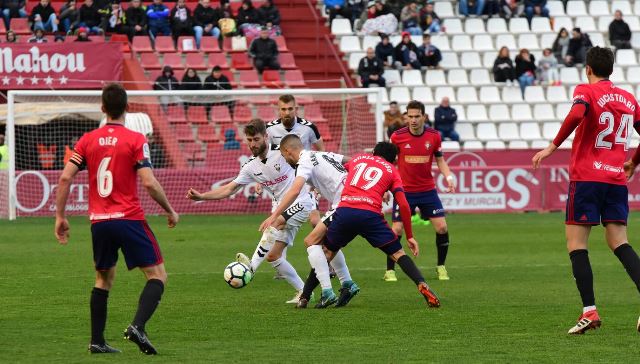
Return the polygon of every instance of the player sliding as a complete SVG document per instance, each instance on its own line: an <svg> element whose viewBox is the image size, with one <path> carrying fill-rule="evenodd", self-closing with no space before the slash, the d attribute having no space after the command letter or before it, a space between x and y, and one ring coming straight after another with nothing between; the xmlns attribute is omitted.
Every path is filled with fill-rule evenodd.
<svg viewBox="0 0 640 364"><path fill-rule="evenodd" d="M391 136L390 140L398 149L398 169L404 185L405 193L412 214L419 208L422 220L430 220L436 233L437 261L436 272L439 280L450 280L444 263L448 254L449 238L444 209L438 195L431 170L434 158L441 173L445 176L448 186L447 192L455 192L455 183L441 150L441 137L438 131L424 125L426 117L424 104L418 101L411 101L407 106L408 126L395 131ZM392 219L394 232L401 237L403 230L403 224L399 216L398 205L394 200ZM387 261L387 270L384 276L384 281L397 281L395 273L395 262L388 256Z"/></svg>
<svg viewBox="0 0 640 364"><path fill-rule="evenodd" d="M335 294L331 286L327 258L331 260L336 253L359 235L363 237L374 247L378 248L397 262L406 274L414 281L430 307L440 307L440 302L435 293L430 290L421 273L411 258L407 256L401 246L399 238L388 225L381 212L383 195L388 191L392 192L400 208L400 215L404 223L408 245L414 255L417 256L419 251L418 243L413 237L411 225L411 212L403 191L402 181L393 164L397 156L397 148L392 143L382 142L376 145L372 155L358 155L348 163L348 173L339 205L331 217L333 222L329 225L324 245L329 251L327 257L319 243L308 248L310 262L315 271L322 287L322 297L316 308L326 307L335 302Z"/></svg>
<svg viewBox="0 0 640 364"><path fill-rule="evenodd" d="M254 119L244 127L244 132L248 146L252 152L253 156L241 169L238 175L233 181L205 193L201 193L192 188L187 193L187 197L195 201L208 200L219 200L229 197L238 191L242 186L255 182L259 183L273 195L273 203L274 209L292 185L295 175L295 171L285 160L278 150L271 151L266 142L266 130L265 123L259 119ZM275 220L272 226L265 231L250 261L243 253L237 253L237 260L249 266L252 272L256 271L265 258L297 291L296 296L286 303L298 303L304 284L294 268L286 259L285 250L293 244L296 234L301 225L308 220L309 212L314 208L315 204L310 195L308 187L305 187L294 202Z"/></svg>
<svg viewBox="0 0 640 364"><path fill-rule="evenodd" d="M596 309L593 285L593 276L587 249L591 227L602 223L605 228L605 236L609 247L618 258L640 291L640 259L628 242L626 225L628 216L628 195L626 180L632 176L637 165L640 161L640 149L637 149L632 159L624 163L631 138L631 124L638 132L640 123L640 107L634 96L625 90L615 87L608 78L613 71L614 55L609 48L592 47L587 53L585 69L589 84L578 85L574 91L572 107L555 139L549 146L535 155L532 160L534 168L538 168L543 160L551 155L575 129L576 131L571 153L569 196L567 203L565 229L568 249L574 277L583 303L583 312L576 325L569 330L568 334L582 334L601 325L601 320ZM640 319L637 328L640 332Z"/></svg>
<svg viewBox="0 0 640 364"><path fill-rule="evenodd" d="M151 168L149 149L144 135L125 128L124 124L127 105L127 93L121 85L111 84L104 88L102 94L102 110L107 116L107 125L83 135L76 145L70 161L66 164L59 181L56 198L56 213L55 234L60 244L66 244L69 236L69 224L65 216L65 209L72 181L78 171L86 167L89 175L89 208L96 278L90 301L91 323L91 343L88 350L92 353L116 353L120 351L107 344L104 337L107 314L107 300L114 281L119 249L122 249L128 269L140 268L145 275L147 282L141 294L136 315L124 334L125 338L137 344L140 350L147 355L158 353L145 334L145 325L156 309L162 296L167 279L162 256L156 239L145 219L137 194L137 177L149 194L168 213L168 225L171 229L178 223L179 217L169 203L162 187L155 178Z"/></svg>
<svg viewBox="0 0 640 364"><path fill-rule="evenodd" d="M314 245L320 243L326 234L327 228L330 224L331 216L338 205L348 170L342 165L347 162L348 158L339 154L324 152L317 152L305 150L301 139L292 133L284 137L280 143L280 152L288 163L296 169L296 176L292 185L270 217L261 224L260 231L264 231L278 218L303 190L307 184L317 189L324 198L328 200L331 205L329 210L322 219L322 223L317 224L312 231L305 239L307 249L315 249ZM336 308L346 305L360 290L356 283L352 281L343 253L338 251L331 263L341 283L340 298L334 296L330 298L331 304L336 303ZM306 308L314 288L318 285L315 271L312 269L306 282L297 307Z"/></svg>

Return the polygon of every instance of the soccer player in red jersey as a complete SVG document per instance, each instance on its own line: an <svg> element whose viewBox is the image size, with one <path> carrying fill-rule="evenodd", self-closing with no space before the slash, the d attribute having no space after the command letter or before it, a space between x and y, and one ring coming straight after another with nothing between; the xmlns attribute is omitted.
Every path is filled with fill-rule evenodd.
<svg viewBox="0 0 640 364"><path fill-rule="evenodd" d="M113 83L104 88L102 94L102 110L107 116L107 125L85 134L74 147L74 153L62 172L57 189L55 233L57 240L62 244L67 244L69 235L69 224L65 216L65 208L73 179L80 170L86 167L89 177L89 213L93 244L93 254L96 272L96 281L90 298L91 328L92 334L89 349L90 353L114 353L119 351L106 343L104 336L107 314L107 299L115 277L115 270L118 257L118 250L122 249L128 269L139 267L146 276L147 282L141 294L136 315L124 334L125 338L137 344L142 352L149 355L157 353L146 335L145 325L156 309L162 296L167 278L162 256L156 238L147 223L137 195L137 177L149 194L168 213L168 226L173 229L180 219L169 202L162 187L154 176L151 168L149 148L144 135L125 128L124 124L127 105L127 94L123 87Z"/></svg>
<svg viewBox="0 0 640 364"><path fill-rule="evenodd" d="M455 182L441 150L441 137L438 131L429 127L425 126L426 115L424 105L418 101L411 101L407 106L408 126L395 131L391 136L390 141L398 147L398 169L404 185L405 193L412 215L418 206L422 220L430 220L436 233L437 261L436 272L439 280L448 280L449 278L445 265L449 243L448 229L445 217L445 211L439 198L432 173L432 165L434 160L447 181L448 187L447 192L455 192ZM403 230L403 224L398 213L398 205L394 201L392 219L394 232L401 237ZM397 281L394 271L395 265L392 259L387 259L387 271L384 277L385 281Z"/></svg>
<svg viewBox="0 0 640 364"><path fill-rule="evenodd" d="M628 214L628 193L626 184L640 160L640 150L636 150L634 157L625 163L633 126L636 130L640 130L640 107L633 94L614 86L608 78L613 71L614 55L609 48L592 47L587 53L585 69L589 84L578 85L574 91L572 107L555 139L549 146L535 155L532 160L534 168L538 168L543 160L552 154L572 132L576 131L572 147L569 170L570 180L566 212L566 239L574 277L583 303L583 312L576 325L569 330L568 334L582 334L588 330L598 328L602 323L596 309L593 285L593 276L588 254L587 247L591 227L602 223L605 228L605 236L609 247L618 258L640 291L640 259L628 242L626 225Z"/></svg>
<svg viewBox="0 0 640 364"><path fill-rule="evenodd" d="M381 211L383 195L388 191L392 192L400 207L400 215L406 227L408 245L415 257L419 254L418 242L413 238L409 206L404 195L402 181L393 164L397 156L397 149L392 143L382 142L376 145L372 155L357 155L347 165L348 171L340 203L331 218L324 244L328 250L327 257L319 243L308 247L309 260L322 287L322 298L315 308L324 308L337 302L337 298L331 287L327 260L331 261L337 252L359 235L366 239L372 246L381 250L399 264L403 270L415 283L430 307L439 307L440 303L438 297L432 292L412 259L406 255L397 236L388 225Z"/></svg>

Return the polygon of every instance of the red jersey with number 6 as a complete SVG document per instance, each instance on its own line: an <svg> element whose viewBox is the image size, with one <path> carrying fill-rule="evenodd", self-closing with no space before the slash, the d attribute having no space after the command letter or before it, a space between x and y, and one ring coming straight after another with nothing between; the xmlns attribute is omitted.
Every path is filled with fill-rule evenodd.
<svg viewBox="0 0 640 364"><path fill-rule="evenodd" d="M622 185L626 185L626 179L623 167L630 144L635 122L640 122L640 108L636 99L631 93L615 86L608 80L603 80L594 84L582 84L577 86L574 92L573 99L574 104L582 104L586 106L586 111L583 119L576 130L571 154L570 173L570 181L584 181L601 182Z"/></svg>
<svg viewBox="0 0 640 364"><path fill-rule="evenodd" d="M112 219L144 220L144 213L140 205L137 190L137 169L144 167L150 167L150 156L149 149L145 136L140 133L130 130L119 124L108 124L103 127L92 131L83 135L75 146L70 162L82 168L86 166L89 176L89 212L90 220L94 222Z"/></svg>
<svg viewBox="0 0 640 364"><path fill-rule="evenodd" d="M382 157L367 154L363 154L355 157L347 164L348 174L345 181L345 186L342 192L341 201L337 207L346 207L360 209L375 212L381 214L383 196L388 190L394 193L397 191L403 191L402 181L396 168Z"/></svg>

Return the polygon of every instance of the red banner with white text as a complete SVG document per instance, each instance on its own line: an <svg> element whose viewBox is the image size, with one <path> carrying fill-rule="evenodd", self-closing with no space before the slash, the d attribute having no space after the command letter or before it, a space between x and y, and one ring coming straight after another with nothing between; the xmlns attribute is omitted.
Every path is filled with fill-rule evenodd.
<svg viewBox="0 0 640 364"><path fill-rule="evenodd" d="M123 60L120 44L110 43L73 42L69 43L0 43L0 89L77 89L100 88L104 82L120 81L122 76Z"/></svg>

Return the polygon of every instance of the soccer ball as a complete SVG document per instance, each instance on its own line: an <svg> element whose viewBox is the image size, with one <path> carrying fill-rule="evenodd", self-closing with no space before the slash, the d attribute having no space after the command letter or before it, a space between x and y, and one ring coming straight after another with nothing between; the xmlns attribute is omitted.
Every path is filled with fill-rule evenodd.
<svg viewBox="0 0 640 364"><path fill-rule="evenodd" d="M228 264L224 270L224 279L229 286L236 289L242 288L250 282L252 278L252 273L249 268L245 264L238 262L233 262Z"/></svg>

